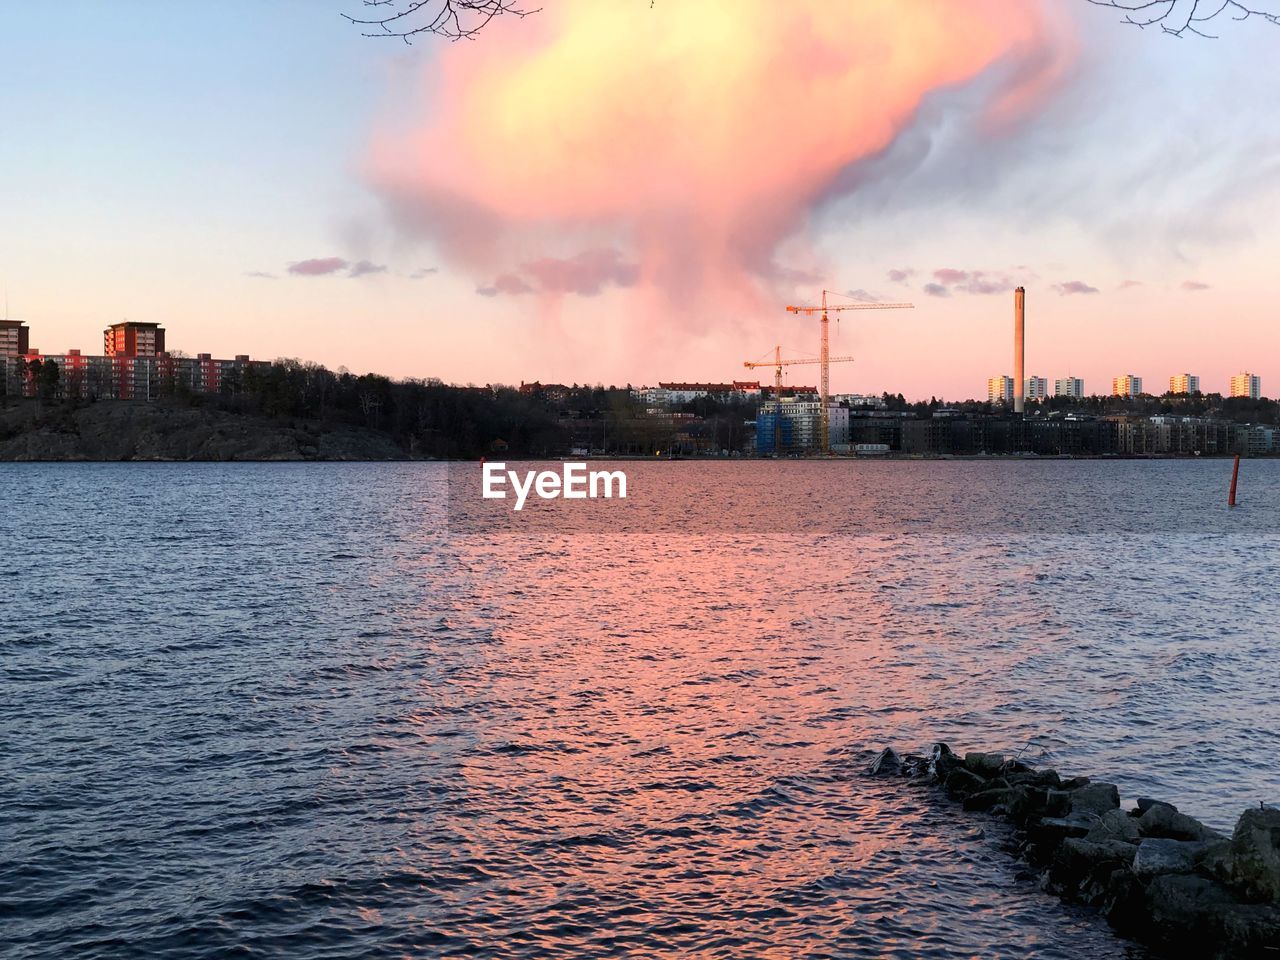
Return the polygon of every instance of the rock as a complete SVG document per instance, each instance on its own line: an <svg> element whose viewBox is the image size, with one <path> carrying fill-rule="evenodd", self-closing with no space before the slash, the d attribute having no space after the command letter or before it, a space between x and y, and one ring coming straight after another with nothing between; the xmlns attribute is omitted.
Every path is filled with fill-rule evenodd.
<svg viewBox="0 0 1280 960"><path fill-rule="evenodd" d="M955 767L947 777L944 784L947 794L953 798L961 798L981 791L987 788L987 781L964 767Z"/></svg>
<svg viewBox="0 0 1280 960"><path fill-rule="evenodd" d="M1134 874L1140 878L1149 878L1162 874L1194 872L1210 844L1204 841L1191 841L1160 838L1146 838L1139 843L1132 867Z"/></svg>
<svg viewBox="0 0 1280 960"><path fill-rule="evenodd" d="M930 771L935 778L940 781L945 781L951 771L963 765L963 761L951 751L950 747L945 743L936 743L932 749L930 757Z"/></svg>
<svg viewBox="0 0 1280 960"><path fill-rule="evenodd" d="M1039 770L1032 770L1002 774L1012 787L1024 785L1056 789L1060 787L1061 780L1056 771L1051 769Z"/></svg>
<svg viewBox="0 0 1280 960"><path fill-rule="evenodd" d="M1092 824L1083 819L1071 819L1047 817L1037 820L1032 820L1026 825L1027 838L1024 849L1028 861L1034 865L1042 865L1052 858L1061 844L1070 838L1084 839Z"/></svg>
<svg viewBox="0 0 1280 960"><path fill-rule="evenodd" d="M1113 809L1103 814L1100 819L1090 830L1085 839L1095 842L1100 842L1108 840L1116 840L1136 844L1140 837L1138 826L1135 819L1119 809Z"/></svg>
<svg viewBox="0 0 1280 960"><path fill-rule="evenodd" d="M916 777L923 776L928 772L929 766L929 760L923 756L912 754L908 754L903 757L900 771L903 776Z"/></svg>
<svg viewBox="0 0 1280 960"><path fill-rule="evenodd" d="M1111 924L1117 931L1127 935L1131 935L1140 931L1146 916L1145 903L1145 886L1134 874L1131 869L1119 868L1112 872L1108 879L1106 891L1099 900L1098 906Z"/></svg>
<svg viewBox="0 0 1280 960"><path fill-rule="evenodd" d="M1004 755L990 753L970 752L965 754L964 764L967 769L978 775L988 779L998 776L1005 761Z"/></svg>
<svg viewBox="0 0 1280 960"><path fill-rule="evenodd" d="M1236 904L1219 911L1216 919L1223 941L1231 946L1238 955L1261 957L1274 957L1280 953L1280 906L1260 904Z"/></svg>
<svg viewBox="0 0 1280 960"><path fill-rule="evenodd" d="M1010 787L1010 797L1003 804L1010 819L1016 824L1025 825L1028 821L1047 815L1048 790L1040 787L1024 784Z"/></svg>
<svg viewBox="0 0 1280 960"><path fill-rule="evenodd" d="M1144 814L1153 806L1160 806L1167 807L1173 812L1177 812L1176 806L1165 802L1145 797L1139 797L1137 801L1137 808L1139 815Z"/></svg>
<svg viewBox="0 0 1280 960"><path fill-rule="evenodd" d="M1060 788L1067 791L1075 790L1090 784L1092 780L1088 777L1075 777L1060 783Z"/></svg>
<svg viewBox="0 0 1280 960"><path fill-rule="evenodd" d="M1280 903L1280 810L1260 808L1247 809L1241 816L1231 838L1229 867L1232 885L1247 899Z"/></svg>
<svg viewBox="0 0 1280 960"><path fill-rule="evenodd" d="M1001 766L998 772L1000 776L1007 778L1012 775L1033 773L1034 769L1028 764L1018 759L1014 758L1005 761Z"/></svg>
<svg viewBox="0 0 1280 960"><path fill-rule="evenodd" d="M1142 836L1182 840L1202 840L1221 839L1222 835L1190 817L1175 810L1168 804L1154 804L1136 820Z"/></svg>
<svg viewBox="0 0 1280 960"><path fill-rule="evenodd" d="M1014 791L1006 787L998 787L993 789L986 789L963 798L963 809L967 811L988 811L999 805L1007 805L1014 795Z"/></svg>
<svg viewBox="0 0 1280 960"><path fill-rule="evenodd" d="M1112 783L1090 783L1070 791L1070 812L1073 816L1092 815L1100 817L1109 811L1119 808L1119 789Z"/></svg>
<svg viewBox="0 0 1280 960"><path fill-rule="evenodd" d="M1236 904L1225 886L1211 880L1191 874L1165 874L1156 877L1147 885L1143 906L1145 910L1144 927L1153 935L1170 943L1177 943L1184 956L1203 956L1202 947L1220 939L1220 916Z"/></svg>
<svg viewBox="0 0 1280 960"><path fill-rule="evenodd" d="M1136 850L1135 846L1119 841L1092 842L1079 838L1067 838L1058 847L1050 863L1046 885L1048 889L1061 895L1076 897L1086 894L1087 888L1092 888L1092 893L1085 895L1085 900L1101 899L1110 877L1117 869L1126 868L1133 862Z"/></svg>
<svg viewBox="0 0 1280 960"><path fill-rule="evenodd" d="M885 776L899 773L902 765L901 757L890 747L886 747L870 765L869 772L875 776Z"/></svg>

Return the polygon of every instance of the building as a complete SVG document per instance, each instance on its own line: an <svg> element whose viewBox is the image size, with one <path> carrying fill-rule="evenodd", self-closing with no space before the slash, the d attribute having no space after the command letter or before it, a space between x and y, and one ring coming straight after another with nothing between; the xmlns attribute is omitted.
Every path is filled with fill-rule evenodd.
<svg viewBox="0 0 1280 960"><path fill-rule="evenodd" d="M1012 404L1014 399L1014 378L1005 375L988 378L987 385L988 402L994 404Z"/></svg>
<svg viewBox="0 0 1280 960"><path fill-rule="evenodd" d="M25 327L21 331L24 350L19 355L0 351L0 373L5 395L36 396L37 384L29 369L35 361L55 363L59 370L56 395L59 399L153 400L166 394L181 393L211 394L234 392L250 370L265 370L271 363L251 360L248 355L239 355L232 360L219 360L203 353L194 358L174 356L163 350L164 332L158 324L125 322L110 326L104 333L104 346L108 352L101 356L83 355L80 350L72 349L63 354L45 355L28 346ZM14 328L0 326L0 335Z"/></svg>
<svg viewBox="0 0 1280 960"><path fill-rule="evenodd" d="M1201 392L1199 376L1186 373L1181 373L1170 377L1169 392L1173 394L1193 394Z"/></svg>
<svg viewBox="0 0 1280 960"><path fill-rule="evenodd" d="M0 357L20 357L26 355L29 351L29 331L24 321L12 320L0 320Z"/></svg>
<svg viewBox="0 0 1280 960"><path fill-rule="evenodd" d="M756 447L760 454L811 452L820 448L821 415L821 401L817 399L784 395L779 402L769 401L763 405L757 417ZM846 407L828 404L828 439L830 448L847 447L850 441L850 410Z"/></svg>
<svg viewBox="0 0 1280 960"><path fill-rule="evenodd" d="M108 357L155 357L165 352L165 332L158 323L123 322L108 326L104 332L104 355Z"/></svg>
<svg viewBox="0 0 1280 960"><path fill-rule="evenodd" d="M1084 384L1082 378L1069 377L1056 379L1054 393L1055 397L1063 397L1077 399L1085 397Z"/></svg>
<svg viewBox="0 0 1280 960"><path fill-rule="evenodd" d="M1046 378L1033 375L1025 379L1025 399L1029 401L1033 401L1037 402L1045 400L1048 395L1048 382Z"/></svg>
<svg viewBox="0 0 1280 960"><path fill-rule="evenodd" d="M1143 393L1142 377L1130 374L1114 377L1112 384L1112 395L1119 397L1136 397Z"/></svg>
<svg viewBox="0 0 1280 960"><path fill-rule="evenodd" d="M1231 376L1229 397L1244 397L1255 399L1261 399L1261 389L1260 376L1246 372Z"/></svg>

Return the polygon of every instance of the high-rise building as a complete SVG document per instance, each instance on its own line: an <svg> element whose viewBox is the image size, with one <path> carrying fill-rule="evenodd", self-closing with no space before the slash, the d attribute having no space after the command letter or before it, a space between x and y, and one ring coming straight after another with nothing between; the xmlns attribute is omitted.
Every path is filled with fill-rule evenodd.
<svg viewBox="0 0 1280 960"><path fill-rule="evenodd" d="M1006 375L1002 375L989 378L987 383L988 393L988 402L995 404L1012 404L1014 400L1014 379Z"/></svg>
<svg viewBox="0 0 1280 960"><path fill-rule="evenodd" d="M26 355L29 351L29 330L23 321L5 319L0 321L0 356L9 357L20 357Z"/></svg>
<svg viewBox="0 0 1280 960"><path fill-rule="evenodd" d="M1175 374L1170 379L1169 392L1175 394L1192 394L1200 392L1200 377L1187 373Z"/></svg>
<svg viewBox="0 0 1280 960"><path fill-rule="evenodd" d="M1258 400L1261 396L1260 376L1244 372L1232 376L1230 382L1230 397L1246 397Z"/></svg>
<svg viewBox="0 0 1280 960"><path fill-rule="evenodd" d="M1130 374L1126 374L1113 378L1112 395L1120 397L1134 397L1143 393L1142 377Z"/></svg>
<svg viewBox="0 0 1280 960"><path fill-rule="evenodd" d="M1080 398L1084 397L1084 383L1082 379L1073 377L1055 379L1055 388L1054 393L1055 397Z"/></svg>
<svg viewBox="0 0 1280 960"><path fill-rule="evenodd" d="M165 332L158 323L146 323L125 321L109 326L104 332L104 354L109 357L155 357L165 351Z"/></svg>
<svg viewBox="0 0 1280 960"><path fill-rule="evenodd" d="M1025 379L1025 396L1026 400L1035 401L1041 401L1047 398L1048 394L1048 382L1046 378L1033 375Z"/></svg>

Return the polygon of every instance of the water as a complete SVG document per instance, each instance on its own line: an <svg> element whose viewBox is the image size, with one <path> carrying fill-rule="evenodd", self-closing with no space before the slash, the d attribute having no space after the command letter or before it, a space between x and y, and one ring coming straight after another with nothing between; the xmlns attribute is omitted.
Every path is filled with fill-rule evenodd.
<svg viewBox="0 0 1280 960"><path fill-rule="evenodd" d="M1273 738L1280 725L1280 658L1276 658L1280 462L1247 462L1239 510L1223 507L1229 463L629 464L632 497L614 514L628 533L489 530L466 519L473 506L443 465L0 465L0 588L0 953L7 957L863 957L1145 957L1092 917L1043 894L1003 847L1009 835L996 820L960 814L920 789L863 775L868 753L882 746L992 748L1117 781L1124 796L1156 795L1221 828L1257 799L1280 799ZM797 502L826 509L804 534L786 531Z"/></svg>

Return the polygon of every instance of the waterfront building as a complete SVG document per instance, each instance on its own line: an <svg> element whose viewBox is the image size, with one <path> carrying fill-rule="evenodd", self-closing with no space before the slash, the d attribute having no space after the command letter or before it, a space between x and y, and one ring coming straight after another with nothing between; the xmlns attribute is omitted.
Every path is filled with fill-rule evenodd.
<svg viewBox="0 0 1280 960"><path fill-rule="evenodd" d="M1046 399L1048 395L1048 382L1046 378L1033 375L1026 379L1025 386L1025 399L1029 401L1042 401Z"/></svg>
<svg viewBox="0 0 1280 960"><path fill-rule="evenodd" d="M1256 399L1261 398L1261 385L1259 376L1246 372L1232 376L1230 382L1230 397L1238 397Z"/></svg>
<svg viewBox="0 0 1280 960"><path fill-rule="evenodd" d="M1063 397L1079 399L1084 397L1084 381L1080 378L1070 377L1055 379L1055 386L1054 395L1057 397Z"/></svg>
<svg viewBox="0 0 1280 960"><path fill-rule="evenodd" d="M775 445L780 441L781 447L776 451L784 454L810 452L820 449L821 415L821 401L811 396L784 396L778 401L771 400L763 404L757 417L757 451L763 454L775 453ZM828 404L828 438L830 448L845 447L850 443L850 409L839 405Z"/></svg>
<svg viewBox="0 0 1280 960"><path fill-rule="evenodd" d="M1175 374L1170 379L1169 392L1173 394L1193 394L1201 392L1199 376L1186 373Z"/></svg>
<svg viewBox="0 0 1280 960"><path fill-rule="evenodd" d="M60 399L153 400L168 393L183 392L206 394L234 391L249 370L269 368L270 362L251 360L248 355L238 355L232 360L213 359L210 354L200 354L195 358L175 356L163 350L165 333L159 324L125 322L107 327L104 336L104 356L90 356L72 348L61 354L44 355L28 346L19 354L0 353L0 373L5 395L36 396L37 384L30 371L33 364L52 361L60 368L55 395ZM23 327L23 346L28 339Z"/></svg>
<svg viewBox="0 0 1280 960"><path fill-rule="evenodd" d="M987 392L988 402L994 404L1012 404L1014 397L1014 379L1006 375L990 377L987 382Z"/></svg>
<svg viewBox="0 0 1280 960"><path fill-rule="evenodd" d="M29 351L29 330L24 321L12 320L0 320L0 357L20 357L26 355Z"/></svg>
<svg viewBox="0 0 1280 960"><path fill-rule="evenodd" d="M158 323L147 323L125 321L108 326L104 332L104 355L108 357L155 357L165 352L165 332Z"/></svg>
<svg viewBox="0 0 1280 960"><path fill-rule="evenodd" d="M1134 397L1143 394L1143 385L1141 377L1131 374L1125 374L1113 378L1112 387L1112 395L1119 397Z"/></svg>

